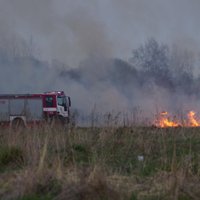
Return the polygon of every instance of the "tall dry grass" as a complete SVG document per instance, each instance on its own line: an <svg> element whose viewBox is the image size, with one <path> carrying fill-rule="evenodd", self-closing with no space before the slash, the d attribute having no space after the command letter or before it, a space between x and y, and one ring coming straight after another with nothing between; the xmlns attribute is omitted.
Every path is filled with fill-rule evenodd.
<svg viewBox="0 0 200 200"><path fill-rule="evenodd" d="M53 128L47 126L40 128L34 128L14 131L9 129L0 129L0 199L14 199L18 200L33 199L37 200L42 199L54 199L58 200L71 199L140 199L144 200L157 199L172 199L176 200L193 199L198 199L200 195L199 185L200 181L200 129L179 128L171 129L159 129L147 127L115 127L117 126L108 126L97 128L72 128L64 131L61 127Z"/></svg>

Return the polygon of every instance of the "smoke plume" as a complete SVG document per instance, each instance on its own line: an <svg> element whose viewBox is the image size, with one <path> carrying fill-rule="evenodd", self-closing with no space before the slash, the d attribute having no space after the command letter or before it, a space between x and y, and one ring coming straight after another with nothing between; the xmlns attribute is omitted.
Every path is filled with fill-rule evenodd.
<svg viewBox="0 0 200 200"><path fill-rule="evenodd" d="M0 7L0 93L33 93L54 90L65 90L72 99L73 108L80 113L106 113L113 112L125 116L128 111L135 121L135 113L142 116L143 120L153 117L155 113L166 109L171 110L175 113L189 109L199 110L199 86L200 80L198 67L199 63L199 48L200 40L198 36L199 28L199 10L200 2L196 0L178 0L162 1L154 0L150 2L146 0L127 0L123 1L115 0L90 1L55 0L40 0L36 1L26 0L0 0Z"/></svg>

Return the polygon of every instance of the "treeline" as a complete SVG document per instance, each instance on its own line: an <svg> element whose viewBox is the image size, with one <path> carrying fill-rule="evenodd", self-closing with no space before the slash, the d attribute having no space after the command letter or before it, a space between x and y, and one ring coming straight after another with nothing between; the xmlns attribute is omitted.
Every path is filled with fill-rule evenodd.
<svg viewBox="0 0 200 200"><path fill-rule="evenodd" d="M91 107L97 105L102 111L124 109L137 106L141 106L152 107L152 101L147 103L150 99L155 98L157 91L161 92L161 98L176 96L175 98L173 97L169 104L175 104L177 96L187 96L187 98L191 96L199 100L200 94L200 77L195 70L198 65L198 59L194 53L184 49L160 43L151 37L143 44L139 47L133 50L131 58L125 61L119 58L103 58L97 55L89 57L80 63L78 67L72 67L57 60L50 62L42 61L39 56L36 56L35 48L32 42L22 45L18 49L18 44L12 46L0 45L0 66L1 70L0 79L0 93L21 92L39 92L51 90L57 90L62 89L68 92L73 98L73 107L85 111L91 111Z"/></svg>
<svg viewBox="0 0 200 200"><path fill-rule="evenodd" d="M197 59L193 53L185 49L181 49L175 46L171 47L165 44L159 44L155 39L151 38L145 43L138 48L133 50L131 58L127 61L118 58L106 60L102 60L99 58L91 58L81 63L78 69L68 69L64 68L60 73L61 77L69 78L77 81L88 87L93 87L97 82L110 84L113 85L124 94L130 95L130 88L134 89L135 88L149 92L155 87L162 88L171 93L182 93L186 95L195 95L199 96L200 92L200 77L198 74L194 74L197 63Z"/></svg>

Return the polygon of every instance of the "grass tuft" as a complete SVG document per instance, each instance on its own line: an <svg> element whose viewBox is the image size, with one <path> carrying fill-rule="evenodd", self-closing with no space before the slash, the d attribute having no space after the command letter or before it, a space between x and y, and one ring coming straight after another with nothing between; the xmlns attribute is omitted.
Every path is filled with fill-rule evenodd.
<svg viewBox="0 0 200 200"><path fill-rule="evenodd" d="M10 146L1 146L0 149L0 171L5 170L10 167L21 167L23 165L24 159L24 155L22 149L20 147L14 146L8 147Z"/></svg>

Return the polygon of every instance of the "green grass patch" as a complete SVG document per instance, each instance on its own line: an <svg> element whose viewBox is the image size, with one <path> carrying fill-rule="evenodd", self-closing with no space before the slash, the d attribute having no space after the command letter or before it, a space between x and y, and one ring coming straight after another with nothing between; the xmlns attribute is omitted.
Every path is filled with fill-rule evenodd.
<svg viewBox="0 0 200 200"><path fill-rule="evenodd" d="M138 195L134 192L133 191L129 199L130 200L138 200L137 196Z"/></svg>
<svg viewBox="0 0 200 200"><path fill-rule="evenodd" d="M6 146L1 146L0 149L0 171L2 171L6 170L7 166L9 168L17 168L22 166L24 162L24 157L23 152L19 147L15 146L10 146L12 147Z"/></svg>
<svg viewBox="0 0 200 200"><path fill-rule="evenodd" d="M43 196L37 195L27 195L21 198L16 199L19 200L53 200L54 198L48 195L41 195Z"/></svg>
<svg viewBox="0 0 200 200"><path fill-rule="evenodd" d="M91 154L90 150L88 146L84 144L73 144L72 148L73 150L73 156L76 163L81 164L85 164L89 163L90 158Z"/></svg>

